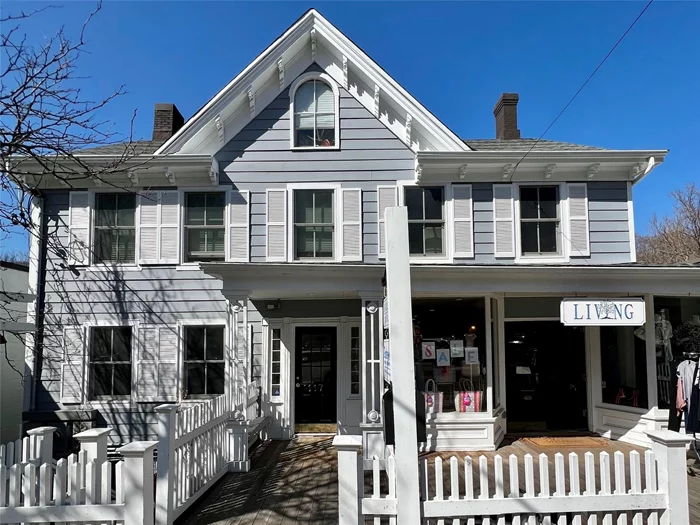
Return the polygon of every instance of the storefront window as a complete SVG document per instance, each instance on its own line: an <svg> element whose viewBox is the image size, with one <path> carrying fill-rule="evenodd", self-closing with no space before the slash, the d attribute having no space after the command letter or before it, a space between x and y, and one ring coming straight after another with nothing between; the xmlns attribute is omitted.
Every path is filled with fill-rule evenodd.
<svg viewBox="0 0 700 525"><path fill-rule="evenodd" d="M441 412L458 412L469 413L486 411L486 365L485 304L484 299L415 299L413 303L414 335L414 351L417 389L423 393L428 417Z"/></svg>
<svg viewBox="0 0 700 525"><path fill-rule="evenodd" d="M648 408L646 361L646 347L643 339L639 337L639 328L624 326L605 326L600 328L602 387L602 399L604 403L641 408Z"/></svg>
<svg viewBox="0 0 700 525"><path fill-rule="evenodd" d="M686 360L697 362L700 355L700 298L694 298L654 297L655 325L656 363L659 408L667 409L676 404L676 373L680 364ZM643 328L636 331L639 338L646 338Z"/></svg>

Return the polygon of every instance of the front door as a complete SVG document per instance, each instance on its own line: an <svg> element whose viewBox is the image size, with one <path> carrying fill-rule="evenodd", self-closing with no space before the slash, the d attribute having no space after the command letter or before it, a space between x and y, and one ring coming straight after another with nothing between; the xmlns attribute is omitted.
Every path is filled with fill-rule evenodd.
<svg viewBox="0 0 700 525"><path fill-rule="evenodd" d="M299 431L300 425L309 425L305 428L313 430L312 425L333 425L337 424L336 407L337 375L336 371L337 355L337 331L335 327L297 327L295 337L295 425Z"/></svg>

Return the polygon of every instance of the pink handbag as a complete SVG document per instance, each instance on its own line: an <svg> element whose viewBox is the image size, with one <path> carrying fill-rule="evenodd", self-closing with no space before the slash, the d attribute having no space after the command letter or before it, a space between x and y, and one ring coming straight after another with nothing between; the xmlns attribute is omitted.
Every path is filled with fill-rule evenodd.
<svg viewBox="0 0 700 525"><path fill-rule="evenodd" d="M482 393L474 388L473 382L467 379L461 378L459 384L459 390L455 396L455 410L458 412L480 412Z"/></svg>

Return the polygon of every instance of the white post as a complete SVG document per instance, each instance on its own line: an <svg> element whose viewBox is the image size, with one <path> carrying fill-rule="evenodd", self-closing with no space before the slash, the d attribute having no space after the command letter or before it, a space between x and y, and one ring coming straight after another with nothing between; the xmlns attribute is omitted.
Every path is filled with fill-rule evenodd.
<svg viewBox="0 0 700 525"><path fill-rule="evenodd" d="M123 478L122 482L124 498L124 525L154 525L154 505L153 472L154 452L158 443L154 441L135 441L116 450L124 456L124 465L122 471Z"/></svg>
<svg viewBox="0 0 700 525"><path fill-rule="evenodd" d="M333 439L333 445L338 451L338 479L339 525L356 525L363 523L360 505L364 490L364 480L362 460L358 453L362 447L362 441L359 436L339 435Z"/></svg>
<svg viewBox="0 0 700 525"><path fill-rule="evenodd" d="M111 428L92 428L72 436L80 442L80 449L87 452L87 462L94 460L97 465L102 465L107 459L107 455L108 437L112 430Z"/></svg>
<svg viewBox="0 0 700 525"><path fill-rule="evenodd" d="M402 525L420 524L420 497L415 395L416 389L415 382L413 352L413 335L411 297L411 281L409 255L407 207L390 207L385 210L386 226L386 263L387 291L390 308L388 315L394 407L395 449L396 468L397 521Z"/></svg>
<svg viewBox="0 0 700 525"><path fill-rule="evenodd" d="M687 435L667 430L660 431L646 431L647 436L652 440L652 449L658 465L658 479L659 491L667 495L668 499L668 508L661 516L661 525L672 525L684 523L689 523L688 488L687 484L686 445L692 442L692 437Z"/></svg>
<svg viewBox="0 0 700 525"><path fill-rule="evenodd" d="M227 437L229 440L229 472L248 472L250 469L250 465L248 443L248 423L244 420L230 420L226 423Z"/></svg>
<svg viewBox="0 0 700 525"><path fill-rule="evenodd" d="M41 466L46 463L51 464L53 459L53 437L56 427L46 427L39 427L27 431L27 433L30 437L30 442L32 442L32 449L31 454L35 457L30 457L29 460L38 459Z"/></svg>
<svg viewBox="0 0 700 525"><path fill-rule="evenodd" d="M166 404L155 407L158 417L157 479L156 490L156 524L161 525L172 524L174 507L174 447L176 423L177 405Z"/></svg>
<svg viewBox="0 0 700 525"><path fill-rule="evenodd" d="M654 298L653 294L646 294L644 297L646 313L645 334L645 343L647 371L647 376L648 406L653 410L658 408L658 385L656 352L655 329ZM675 393L669 397L671 400L675 399Z"/></svg>

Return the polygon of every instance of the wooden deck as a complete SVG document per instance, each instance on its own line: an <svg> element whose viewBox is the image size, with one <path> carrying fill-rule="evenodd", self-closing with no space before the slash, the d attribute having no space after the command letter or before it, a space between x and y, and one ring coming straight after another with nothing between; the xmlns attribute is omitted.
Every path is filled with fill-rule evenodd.
<svg viewBox="0 0 700 525"><path fill-rule="evenodd" d="M325 437L300 437L290 441L274 441L256 450L251 471L247 473L229 473L202 499L177 521L177 525L206 525L210 524L243 525L324 525L337 524L337 456L331 445L332 439ZM516 441L493 452L440 452L440 456L447 461L452 454L462 458L468 455L477 458L484 454L491 462L494 455L499 454L505 458L514 453L521 457L528 453L536 456L543 452L550 456L552 473L554 453L559 452L565 455L572 451L582 456L589 449L538 449L521 441ZM688 476L691 520L689 525L700 525L700 468L695 468L696 476ZM590 449L597 456L600 451L605 450L612 456L617 449L627 455L632 450L640 451L643 459L643 449L615 441L608 447ZM438 453L420 454L431 462ZM449 470L445 464L444 476L449 475Z"/></svg>

